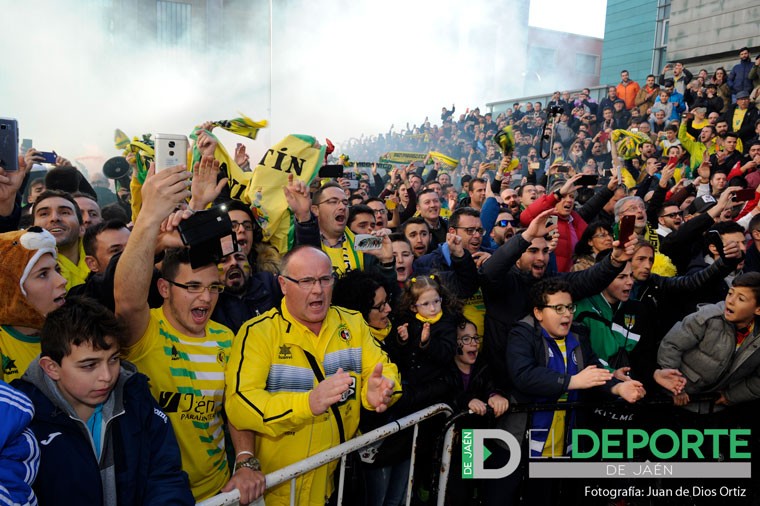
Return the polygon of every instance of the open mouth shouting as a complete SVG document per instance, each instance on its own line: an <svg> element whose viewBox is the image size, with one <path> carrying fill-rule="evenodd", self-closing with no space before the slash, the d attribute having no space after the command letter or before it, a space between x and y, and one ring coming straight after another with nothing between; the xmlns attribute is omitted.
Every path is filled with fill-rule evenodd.
<svg viewBox="0 0 760 506"><path fill-rule="evenodd" d="M193 322L198 325L205 325L208 320L210 316L210 307L206 305L196 306L191 309L191 314Z"/></svg>

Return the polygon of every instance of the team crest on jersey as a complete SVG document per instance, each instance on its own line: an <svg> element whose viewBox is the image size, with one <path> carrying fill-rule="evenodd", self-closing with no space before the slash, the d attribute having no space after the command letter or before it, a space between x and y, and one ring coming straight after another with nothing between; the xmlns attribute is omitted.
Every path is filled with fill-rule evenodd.
<svg viewBox="0 0 760 506"><path fill-rule="evenodd" d="M625 314L624 317L624 324L626 328L630 329L635 326L636 316L635 314Z"/></svg>
<svg viewBox="0 0 760 506"><path fill-rule="evenodd" d="M217 362L221 365L226 365L226 356L224 348L218 346L217 351L216 358Z"/></svg>
<svg viewBox="0 0 760 506"><path fill-rule="evenodd" d="M2 369L4 375L14 375L20 373L15 363L15 360L11 359L11 357L5 355L1 355L2 357Z"/></svg>
<svg viewBox="0 0 760 506"><path fill-rule="evenodd" d="M290 346L285 345L281 345L280 347L279 345L279 353L278 358L281 359L292 359L292 354Z"/></svg>
<svg viewBox="0 0 760 506"><path fill-rule="evenodd" d="M349 331L347 327L341 325L338 330L339 336L344 342L346 342L350 341L351 337L350 331Z"/></svg>

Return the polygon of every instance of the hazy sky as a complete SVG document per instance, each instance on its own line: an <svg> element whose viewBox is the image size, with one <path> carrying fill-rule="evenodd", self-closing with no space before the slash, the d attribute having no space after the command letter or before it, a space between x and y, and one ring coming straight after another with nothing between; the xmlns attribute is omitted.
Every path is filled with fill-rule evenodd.
<svg viewBox="0 0 760 506"><path fill-rule="evenodd" d="M604 38L605 14L607 0L531 0L531 7L529 21L530 25L554 30L570 32L600 38Z"/></svg>
<svg viewBox="0 0 760 506"><path fill-rule="evenodd" d="M271 122L256 142L245 141L254 163L268 147L289 133L307 134L339 143L353 137L387 132L392 124L396 131L424 121L439 122L441 107L456 104L458 112L493 101L523 96L520 74L524 71L526 55L509 49L527 38L527 26L516 25L507 0L383 0L334 0L325 3L306 0L275 0L274 72L270 77L267 29L252 30L239 36L245 45L235 51L207 51L202 54L157 48L114 47L96 14L81 7L100 3L77 0L2 0L5 39L16 42L0 53L0 116L18 118L21 138L33 138L35 147L85 161L98 168L103 160L119 154L113 146L113 129L120 128L131 137L148 133L188 133L203 120L234 118L240 113ZM533 0L529 23L550 29L574 28L600 38L603 34L605 0ZM257 0L263 7L254 13L268 19L267 0ZM241 138L222 135L223 142L232 147ZM546 83L547 89L562 88L561 83Z"/></svg>

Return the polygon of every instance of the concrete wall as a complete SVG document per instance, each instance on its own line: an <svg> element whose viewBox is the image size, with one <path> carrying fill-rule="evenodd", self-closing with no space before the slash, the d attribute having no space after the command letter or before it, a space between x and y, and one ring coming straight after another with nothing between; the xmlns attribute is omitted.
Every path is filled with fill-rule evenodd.
<svg viewBox="0 0 760 506"><path fill-rule="evenodd" d="M711 72L720 65L729 69L738 62L738 49L745 46L751 48L751 58L756 57L760 46L760 3L756 0L725 0L721 1L691 0L672 0L668 46L668 60L682 60L693 73L704 67Z"/></svg>
<svg viewBox="0 0 760 506"><path fill-rule="evenodd" d="M620 70L628 69L631 79L642 83L650 72L651 68L656 26L657 0L608 0L600 77L600 84L615 84L620 82Z"/></svg>

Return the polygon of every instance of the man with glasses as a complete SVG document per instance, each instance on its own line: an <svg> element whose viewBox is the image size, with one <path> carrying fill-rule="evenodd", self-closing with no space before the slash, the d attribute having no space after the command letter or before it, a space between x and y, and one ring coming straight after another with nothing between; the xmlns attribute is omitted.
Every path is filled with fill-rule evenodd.
<svg viewBox="0 0 760 506"><path fill-rule="evenodd" d="M310 198L308 188L301 180L291 179L285 190L286 198L295 218L295 244L319 247L330 257L335 272L339 274L357 269L364 270L376 270L389 280L395 280L394 259L390 240L384 240L382 248L378 250L358 251L354 243L355 234L347 227L349 214L348 201L343 190L337 183L330 182L320 187Z"/></svg>
<svg viewBox="0 0 760 506"><path fill-rule="evenodd" d="M681 211L679 206L674 203L665 202L659 214L657 233L660 239L660 242L672 232L678 230L683 222L683 211Z"/></svg>
<svg viewBox="0 0 760 506"><path fill-rule="evenodd" d="M188 250L183 247L175 228L182 220L192 215L191 211L173 212L189 196L188 183L189 173L180 165L154 174L150 170L142 189L143 206L115 271L114 290L116 314L124 320L128 330L123 355L150 378L151 393L171 421L180 448L183 468L188 474L196 502L237 487L243 504L250 502L263 492L264 477L254 459L253 432L239 431L231 424L227 424L234 447L236 462L231 479L225 450L223 409L224 373L234 335L229 329L210 320L220 293L224 290L217 265L213 262L194 268L190 265ZM162 262L158 289L164 300L161 307L151 310L147 301L154 264L154 254L159 241L167 249Z"/></svg>
<svg viewBox="0 0 760 506"><path fill-rule="evenodd" d="M235 338L226 377L227 389L225 407L231 423L256 432L256 452L264 472L271 472L325 450L353 437L358 427L360 408L381 412L386 410L400 395L397 368L375 342L360 313L331 305L335 277L329 257L321 250L308 246L299 246L284 255L279 280L284 297L282 305L246 323ZM295 503L299 505L324 504L333 492L332 475L338 463L334 462L299 477L296 482ZM267 491L266 502L269 506L289 504L290 487L287 483Z"/></svg>

